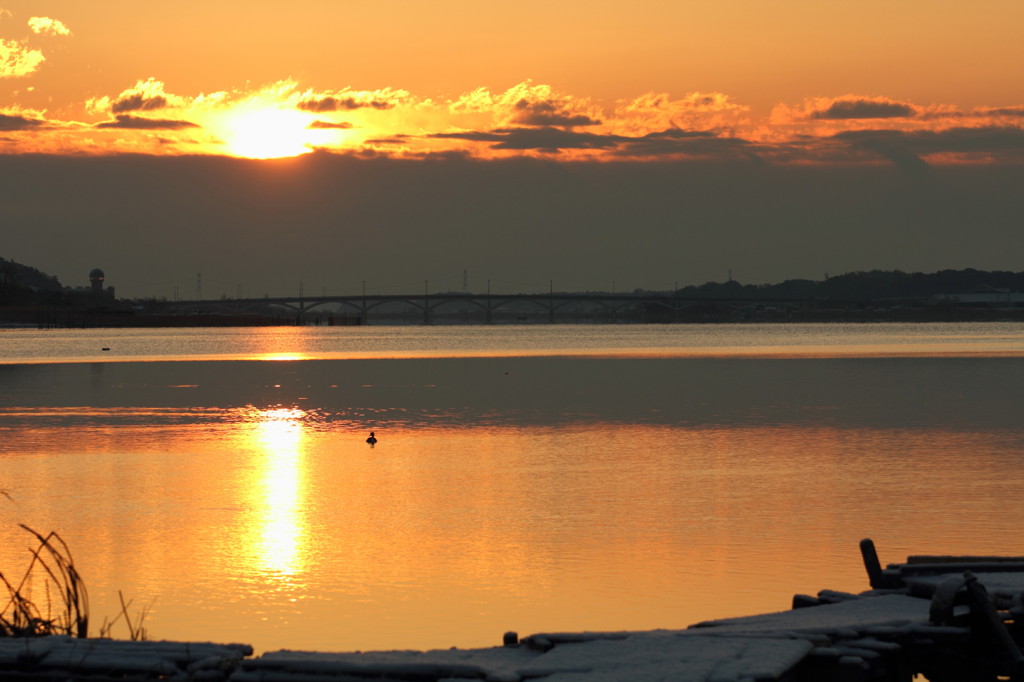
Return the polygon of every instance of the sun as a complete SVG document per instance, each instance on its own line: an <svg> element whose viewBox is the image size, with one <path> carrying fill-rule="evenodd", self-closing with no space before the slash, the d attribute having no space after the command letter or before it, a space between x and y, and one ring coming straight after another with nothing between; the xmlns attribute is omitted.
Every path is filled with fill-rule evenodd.
<svg viewBox="0 0 1024 682"><path fill-rule="evenodd" d="M312 118L308 113L290 109L278 108L245 109L233 114L224 122L222 136L231 155L248 158L263 159L290 157L312 152L316 131L309 129Z"/></svg>

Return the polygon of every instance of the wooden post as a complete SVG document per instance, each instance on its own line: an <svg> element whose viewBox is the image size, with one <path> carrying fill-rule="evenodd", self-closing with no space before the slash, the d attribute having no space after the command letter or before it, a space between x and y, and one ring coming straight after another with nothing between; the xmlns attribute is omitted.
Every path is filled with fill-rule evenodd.
<svg viewBox="0 0 1024 682"><path fill-rule="evenodd" d="M970 601L971 611L977 622L987 628L992 636L995 645L1003 656L1004 661L1012 680L1019 680L1024 679L1024 657L995 608L985 588L971 571L965 571L963 575Z"/></svg>
<svg viewBox="0 0 1024 682"><path fill-rule="evenodd" d="M879 560L879 553L874 550L874 544L870 538L864 538L860 543L860 555L864 561L864 567L867 571L867 580L873 590L879 590L887 586L884 574L882 572L882 564Z"/></svg>

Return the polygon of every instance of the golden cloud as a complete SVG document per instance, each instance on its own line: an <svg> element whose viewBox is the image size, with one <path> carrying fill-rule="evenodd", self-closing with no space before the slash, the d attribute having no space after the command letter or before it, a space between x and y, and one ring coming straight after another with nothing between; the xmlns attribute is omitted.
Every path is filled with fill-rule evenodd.
<svg viewBox="0 0 1024 682"><path fill-rule="evenodd" d="M41 51L29 48L24 42L0 38L0 78L18 78L28 76L35 72L46 59Z"/></svg>
<svg viewBox="0 0 1024 682"><path fill-rule="evenodd" d="M639 135L657 133L671 129L694 131L706 131L720 129L735 129L748 123L746 117L750 111L749 107L732 102L728 95L717 92L691 92L679 99L673 99L666 93L648 93L620 106L614 113L614 119L618 124L617 131L623 134Z"/></svg>
<svg viewBox="0 0 1024 682"><path fill-rule="evenodd" d="M61 21L47 17L32 17L28 20L28 24L33 33L38 35L59 36L72 36L71 32Z"/></svg>
<svg viewBox="0 0 1024 682"><path fill-rule="evenodd" d="M111 113L118 114L133 111L148 111L167 108L180 107L186 105L186 100L166 93L164 83L151 77L146 80L140 80L131 88L125 90L113 98L107 96L89 99L86 103L86 109L91 112L101 114Z"/></svg>
<svg viewBox="0 0 1024 682"><path fill-rule="evenodd" d="M356 91L348 89L331 92L314 92L310 90L289 97L299 109L318 113L366 109L385 110L392 109L400 105L409 98L409 93L405 91L386 88L381 90L369 91ZM295 83L287 82L293 87Z"/></svg>
<svg viewBox="0 0 1024 682"><path fill-rule="evenodd" d="M494 112L500 125L519 125L537 127L548 126L570 128L582 126L591 126L599 124L605 115L602 109L587 98L578 98L557 92L547 84L535 84L531 81L526 81L509 89L494 99Z"/></svg>
<svg viewBox="0 0 1024 682"><path fill-rule="evenodd" d="M454 114L477 114L490 112L493 109L495 101L489 90L483 87L479 87L472 91L464 94L448 105L449 111Z"/></svg>
<svg viewBox="0 0 1024 682"><path fill-rule="evenodd" d="M187 95L172 94L157 78L147 78L118 93L87 100L85 109L99 120L75 125L7 110L0 124L8 133L1 152L76 147L83 153L215 154L267 158L300 154L312 151L413 158L456 154L485 160L522 156L598 160L709 159L781 163L880 163L919 157L926 163L994 159L1004 163L1022 156L1015 130L1024 130L1024 106L982 107L966 113L943 103L925 105L878 96L847 95L811 98L793 106L777 105L767 118L754 119L750 108L720 92L691 92L678 97L653 91L607 108L589 98L561 92L548 85L525 81L499 93L480 87L450 99L429 99L399 89L355 90L350 88L313 90L288 79L253 88ZM959 132L938 137L923 135L957 128ZM988 131L967 135L968 128Z"/></svg>

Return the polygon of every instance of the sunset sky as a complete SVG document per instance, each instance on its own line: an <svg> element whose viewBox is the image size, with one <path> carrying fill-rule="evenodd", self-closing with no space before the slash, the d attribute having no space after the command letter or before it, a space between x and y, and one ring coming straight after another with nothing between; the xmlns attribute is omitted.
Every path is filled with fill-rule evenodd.
<svg viewBox="0 0 1024 682"><path fill-rule="evenodd" d="M203 270L221 273L226 291L294 286L298 280L331 292L368 278L400 289L405 281L461 279L463 269L516 286L559 278L567 288L607 288L614 276L627 288L699 283L735 270L739 280L754 283L869 268L930 269L970 267L1020 270L1008 254L1020 246L1021 170L1024 165L1024 4L1018 0L858 0L560 1L503 3L396 0L361 3L294 0L288 3L180 0L172 5L109 0L0 0L0 182L1 256L29 263L75 285L92 266L103 265L123 295L165 295ZM250 229L272 234L274 211L243 200L254 192L266 199L268 171L278 179L269 185L291 212L301 202L304 218L287 225L336 250L337 261L289 247L293 265L282 264L283 252L244 244L237 255L225 252ZM197 244L163 243L176 229L203 234L220 258L197 253ZM377 249L387 234L388 262L342 257L346 245ZM456 191L467 176L487 187L488 201ZM84 232L92 235L72 255L52 252ZM989 246L953 246L958 231L983 238ZM158 226L128 221L160 206ZM437 247L439 229L454 241L448 251ZM557 250L525 241L553 237ZM332 269L343 261L351 271L343 277ZM138 183L134 196L124 193L124 182ZM280 283L265 277L276 262ZM81 178L96 186L82 197ZM226 158L291 160L238 162Z"/></svg>

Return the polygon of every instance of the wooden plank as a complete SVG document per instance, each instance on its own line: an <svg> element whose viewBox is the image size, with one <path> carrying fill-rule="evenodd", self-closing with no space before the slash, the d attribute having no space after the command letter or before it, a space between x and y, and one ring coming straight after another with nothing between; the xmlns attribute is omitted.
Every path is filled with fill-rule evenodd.
<svg viewBox="0 0 1024 682"><path fill-rule="evenodd" d="M964 556L944 555L915 555L907 557L906 564L966 564L989 563L1015 563L1024 568L1024 557L1014 556L972 556L968 555Z"/></svg>

